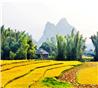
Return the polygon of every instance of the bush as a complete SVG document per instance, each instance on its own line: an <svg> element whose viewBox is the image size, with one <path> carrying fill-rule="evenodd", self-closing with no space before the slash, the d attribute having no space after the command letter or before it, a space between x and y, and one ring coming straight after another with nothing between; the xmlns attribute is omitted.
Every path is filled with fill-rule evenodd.
<svg viewBox="0 0 98 88"><path fill-rule="evenodd" d="M91 39L93 44L95 48L95 53L94 60L97 61L98 61L98 33L97 31L97 35L95 35L91 36Z"/></svg>

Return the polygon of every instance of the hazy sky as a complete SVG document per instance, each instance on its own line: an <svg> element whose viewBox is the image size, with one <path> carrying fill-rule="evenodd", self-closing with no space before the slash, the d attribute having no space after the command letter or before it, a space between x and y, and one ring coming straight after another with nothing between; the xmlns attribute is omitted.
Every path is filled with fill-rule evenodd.
<svg viewBox="0 0 98 88"><path fill-rule="evenodd" d="M8 0L7 2L4 0L3 0L2 9L2 22L6 27L10 27L19 30L25 30L30 33L35 40L38 40L41 36L43 32L46 22L49 21L55 24L62 18L66 18L68 22L78 30L86 37L90 37L91 35L96 33L97 30L98 32L98 0L13 0Z"/></svg>

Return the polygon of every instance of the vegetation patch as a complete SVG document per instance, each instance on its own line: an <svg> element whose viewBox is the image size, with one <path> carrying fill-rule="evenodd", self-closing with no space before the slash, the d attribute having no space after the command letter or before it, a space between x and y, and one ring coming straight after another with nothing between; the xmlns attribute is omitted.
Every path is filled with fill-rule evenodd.
<svg viewBox="0 0 98 88"><path fill-rule="evenodd" d="M43 79L42 82L44 85L54 88L72 88L72 84L67 82L62 82L56 79L56 78L51 77L47 77Z"/></svg>

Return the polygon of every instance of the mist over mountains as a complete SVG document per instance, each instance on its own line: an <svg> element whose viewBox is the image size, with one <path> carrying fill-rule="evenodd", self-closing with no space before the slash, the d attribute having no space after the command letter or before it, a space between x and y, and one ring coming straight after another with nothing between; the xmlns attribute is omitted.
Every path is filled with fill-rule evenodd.
<svg viewBox="0 0 98 88"><path fill-rule="evenodd" d="M42 43L46 41L46 40L52 38L50 37L54 37L58 34L63 35L70 35L71 32L73 28L76 30L74 31L77 31L74 27L68 23L68 21L64 18L62 18L56 25L50 22L47 22L45 26L45 28L43 34L37 43L37 46L40 47ZM86 44L87 50L93 49L94 48L92 43L88 43L90 44Z"/></svg>
<svg viewBox="0 0 98 88"><path fill-rule="evenodd" d="M62 18L55 26L53 23L47 22L42 36L38 42L38 47L44 42L48 39L52 37L54 37L58 34L63 35L69 35L74 27L70 25L66 19L64 18Z"/></svg>

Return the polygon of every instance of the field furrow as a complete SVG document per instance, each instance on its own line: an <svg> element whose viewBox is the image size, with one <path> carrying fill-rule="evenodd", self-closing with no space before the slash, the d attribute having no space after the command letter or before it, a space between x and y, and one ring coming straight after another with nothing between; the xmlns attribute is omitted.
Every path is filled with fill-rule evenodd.
<svg viewBox="0 0 98 88"><path fill-rule="evenodd" d="M41 85L37 83L42 79L46 77L50 77L59 76L63 71L71 68L80 64L81 64L81 62L75 61L61 61L45 60L40 60L36 61L32 60L27 61L23 60L24 61L15 61L17 62L13 61L11 63L11 61L0 61L0 63L2 62L1 67L1 84L0 84L1 86L0 87L3 88L33 88L35 84L35 88L37 88L37 84L38 85L40 86Z"/></svg>
<svg viewBox="0 0 98 88"><path fill-rule="evenodd" d="M44 79L46 77L54 77L58 76L65 70L71 69L73 66L59 65L61 66L55 66L49 67L43 71L45 72L42 73L42 77L41 75L39 79L35 81L33 79L33 82L27 87L32 88L34 87L32 86L36 84L36 81L37 83L40 79ZM39 68L39 70L40 70L40 69ZM53 72L52 73L52 71L53 71ZM35 73L35 75L36 75L36 74ZM48 75L47 76L47 74L48 74Z"/></svg>
<svg viewBox="0 0 98 88"><path fill-rule="evenodd" d="M21 63L28 62L28 60L15 60L17 61L13 60L11 61L7 60L3 60L5 61L0 61L0 65L1 67L7 65L16 64Z"/></svg>
<svg viewBox="0 0 98 88"><path fill-rule="evenodd" d="M49 70L60 68L59 69L65 70L63 69L62 68L62 67L66 69L69 69L69 65L68 67L62 64L60 65L53 65L41 68L37 69L25 76L14 81L7 85L7 88L16 86L16 83L18 87L19 86L21 88L22 87L23 88L27 88L33 85L33 83L35 83L39 81L40 79L44 78L45 73ZM71 65L70 68L72 67ZM59 75L61 72L58 74ZM26 81L23 81L24 80ZM22 86L21 87L21 85L22 85Z"/></svg>
<svg viewBox="0 0 98 88"><path fill-rule="evenodd" d="M24 66L25 67L19 68L17 67L17 69L13 69L6 72L2 72L2 76L3 78L1 78L2 79L2 84L4 86L8 85L10 83L15 80L25 76L35 70L34 70L39 68L47 67L47 66L56 65L56 64L62 64L62 63L51 63L52 62L48 63L48 65L47 65L47 63L33 64L28 66ZM7 76L7 73L9 73L9 76ZM7 76L7 77L6 77Z"/></svg>
<svg viewBox="0 0 98 88"><path fill-rule="evenodd" d="M32 62L21 63L10 65L6 67L7 66L3 66L0 70L1 72L13 69L14 68L24 66L32 64L39 64L37 63L41 64L39 63L45 63L41 61L40 62L36 62L30 61Z"/></svg>

